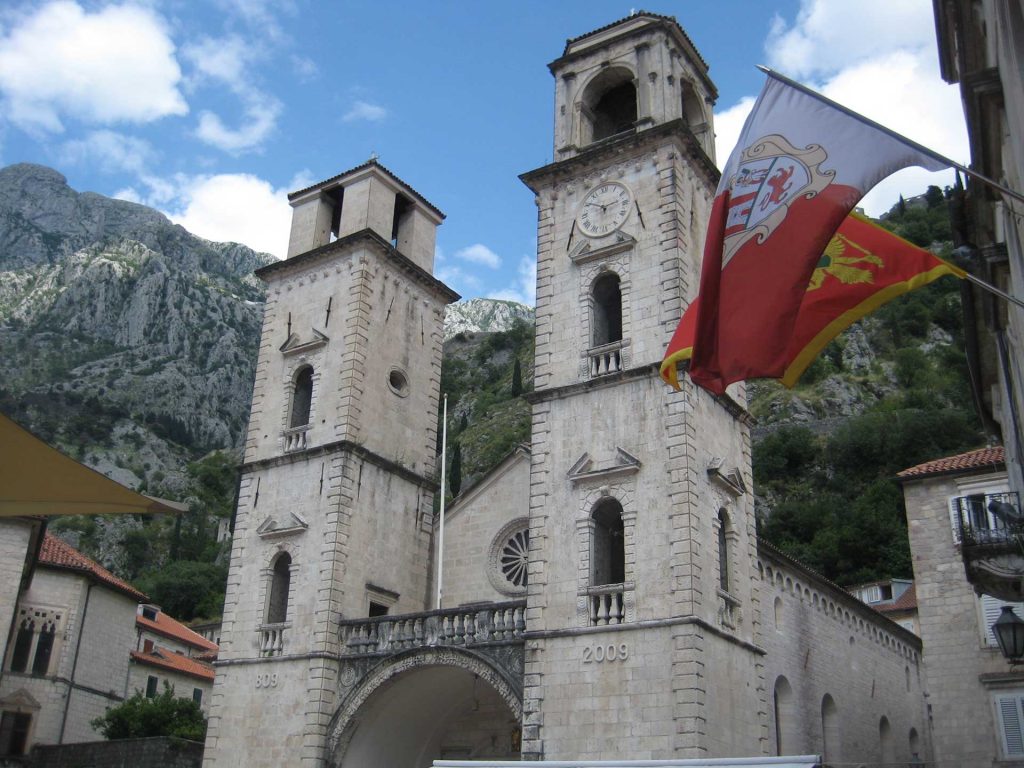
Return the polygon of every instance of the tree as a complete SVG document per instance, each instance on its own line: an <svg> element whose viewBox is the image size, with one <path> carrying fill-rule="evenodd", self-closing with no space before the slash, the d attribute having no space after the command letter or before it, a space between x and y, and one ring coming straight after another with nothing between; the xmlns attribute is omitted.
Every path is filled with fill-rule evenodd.
<svg viewBox="0 0 1024 768"><path fill-rule="evenodd" d="M198 617L209 618L221 615L227 574L225 565L192 561L177 561L168 563L158 570L150 572L137 579L136 585L169 614L184 622Z"/></svg>
<svg viewBox="0 0 1024 768"><path fill-rule="evenodd" d="M518 357L516 357L514 363L512 376L511 393L512 397L518 397L522 392L522 379L521 366Z"/></svg>
<svg viewBox="0 0 1024 768"><path fill-rule="evenodd" d="M90 722L107 740L134 738L169 736L201 742L205 739L207 722L200 707L191 699L178 698L174 694L174 688L165 682L163 692L151 698L146 697L139 690L130 698L106 711L103 715Z"/></svg>
<svg viewBox="0 0 1024 768"><path fill-rule="evenodd" d="M453 449L453 454L451 462L450 471L449 489L453 497L458 495L461 488L461 446L460 442L455 442Z"/></svg>

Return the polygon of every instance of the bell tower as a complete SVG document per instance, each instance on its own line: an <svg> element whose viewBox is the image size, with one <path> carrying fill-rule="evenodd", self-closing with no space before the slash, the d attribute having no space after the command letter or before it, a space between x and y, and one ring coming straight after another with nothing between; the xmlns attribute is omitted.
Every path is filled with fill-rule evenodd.
<svg viewBox="0 0 1024 768"><path fill-rule="evenodd" d="M327 753L328 724L338 705L339 619L422 611L428 597L436 432L444 307L459 297L432 275L436 229L445 217L437 208L378 162L371 161L289 196L294 211L287 258L257 271L268 291L234 530L220 651L204 759L207 766L322 765Z"/></svg>
<svg viewBox="0 0 1024 768"><path fill-rule="evenodd" d="M719 174L714 165L712 106L717 95L706 65L681 27L670 17L642 12L567 42L563 55L549 65L555 80L554 163L522 175L539 208L535 380L533 404L526 657L523 732L523 757L550 759L657 759L764 754L768 749L767 706L761 651L756 642L760 617L755 526L751 495L749 419L741 386L719 399L685 382L683 393L670 392L657 375L662 353L684 308L696 295L705 227Z"/></svg>

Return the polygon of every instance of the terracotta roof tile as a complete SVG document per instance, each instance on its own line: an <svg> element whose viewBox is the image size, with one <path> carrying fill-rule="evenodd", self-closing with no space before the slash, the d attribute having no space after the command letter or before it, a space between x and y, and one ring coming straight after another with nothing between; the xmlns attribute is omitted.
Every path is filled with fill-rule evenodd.
<svg viewBox="0 0 1024 768"><path fill-rule="evenodd" d="M882 613L888 613L905 611L917 609L916 589L916 585L911 585L899 598L891 603L874 606L876 610Z"/></svg>
<svg viewBox="0 0 1024 768"><path fill-rule="evenodd" d="M136 615L136 624L164 636L181 642L203 651L218 651L218 646L171 617L162 611L159 611L155 620L147 618L140 613Z"/></svg>
<svg viewBox="0 0 1024 768"><path fill-rule="evenodd" d="M151 652L135 651L130 652L131 659L139 663L146 664L191 676L212 682L215 675L212 665L194 658L190 658L157 645Z"/></svg>
<svg viewBox="0 0 1024 768"><path fill-rule="evenodd" d="M47 532L44 537L39 557L40 565L77 571L87 574L101 583L125 594L140 602L148 599L146 595L110 572L63 541Z"/></svg>
<svg viewBox="0 0 1024 768"><path fill-rule="evenodd" d="M934 475L963 472L977 469L988 468L995 469L1002 466L1005 461L1003 446L992 446L953 456L922 463L897 473L897 477L904 479L916 478Z"/></svg>

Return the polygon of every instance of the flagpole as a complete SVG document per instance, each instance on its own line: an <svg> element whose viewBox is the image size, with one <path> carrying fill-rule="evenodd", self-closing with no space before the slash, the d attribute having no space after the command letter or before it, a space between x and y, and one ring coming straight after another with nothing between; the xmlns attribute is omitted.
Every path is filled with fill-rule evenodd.
<svg viewBox="0 0 1024 768"><path fill-rule="evenodd" d="M989 283L984 281L968 272L964 272L964 278L985 290L1023 309L1024 309L1024 301L1009 294Z"/></svg>
<svg viewBox="0 0 1024 768"><path fill-rule="evenodd" d="M447 424L447 395L445 393L443 407L441 467L440 499L439 522L439 535L437 552L436 603L436 609L440 610L442 606L443 554L444 538L445 494L445 471Z"/></svg>
<svg viewBox="0 0 1024 768"><path fill-rule="evenodd" d="M867 125L888 135L894 139L942 163L959 170L965 174L1019 201L1024 202L1024 194L1015 191L976 171L934 151L834 101L814 90L764 65L756 66L767 75L826 104L831 107Z"/></svg>

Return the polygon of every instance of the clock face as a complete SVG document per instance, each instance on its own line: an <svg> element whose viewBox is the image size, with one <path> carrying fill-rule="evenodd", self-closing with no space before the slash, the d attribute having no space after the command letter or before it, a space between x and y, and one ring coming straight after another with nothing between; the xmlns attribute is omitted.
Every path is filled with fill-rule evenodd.
<svg viewBox="0 0 1024 768"><path fill-rule="evenodd" d="M583 201L577 217L578 226L585 235L592 237L602 237L616 230L624 223L630 212L632 204L632 195L627 186L617 182L605 182L596 187L587 194Z"/></svg>

